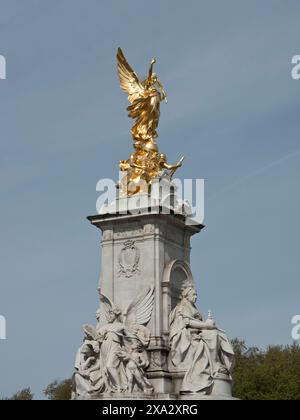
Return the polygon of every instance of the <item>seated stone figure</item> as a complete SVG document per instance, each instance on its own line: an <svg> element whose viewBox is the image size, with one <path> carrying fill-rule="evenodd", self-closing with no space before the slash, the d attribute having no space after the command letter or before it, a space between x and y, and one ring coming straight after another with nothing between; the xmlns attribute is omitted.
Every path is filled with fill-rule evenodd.
<svg viewBox="0 0 300 420"><path fill-rule="evenodd" d="M230 375L233 365L234 353L231 344L223 331L216 328L214 320L210 318L206 321L203 321L202 317L195 304L197 299L197 292L192 284L183 290L180 301L170 314L170 347L171 345L170 358L171 364L179 370L186 371L183 381L181 391L183 393L199 393L210 394L216 378L225 376L231 379Z"/></svg>
<svg viewBox="0 0 300 420"><path fill-rule="evenodd" d="M85 335L84 341L77 353L75 364L75 372L73 378L73 386L72 399L76 399L78 397L83 397L96 392L101 392L104 388L105 381L100 370L100 365L99 354L100 350L99 343L95 339L87 325L83 327Z"/></svg>

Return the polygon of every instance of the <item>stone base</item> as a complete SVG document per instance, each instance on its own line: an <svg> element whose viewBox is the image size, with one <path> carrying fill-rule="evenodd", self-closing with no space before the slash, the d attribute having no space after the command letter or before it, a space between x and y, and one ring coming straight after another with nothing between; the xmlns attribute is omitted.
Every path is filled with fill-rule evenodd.
<svg viewBox="0 0 300 420"><path fill-rule="evenodd" d="M213 386L211 395L214 396L225 395L223 396L231 397L232 393L232 380L226 375L220 375L220 377L218 377L214 378L214 384Z"/></svg>
<svg viewBox="0 0 300 420"><path fill-rule="evenodd" d="M184 394L177 396L177 399L180 400L237 400L239 399L226 395L204 395L200 393L197 393L193 394Z"/></svg>
<svg viewBox="0 0 300 420"><path fill-rule="evenodd" d="M236 398L234 398L227 395L204 395L200 393L174 394L160 393L148 394L150 395L139 393L128 394L120 393L108 393L104 394L100 394L92 396L85 398L79 397L75 399L80 400L108 400L126 400L130 401L135 400L143 400L147 401L156 400L162 401L181 400L189 400L193 401L200 400L239 400Z"/></svg>
<svg viewBox="0 0 300 420"><path fill-rule="evenodd" d="M126 394L124 393L103 393L105 394L100 394L92 396L88 398L84 398L82 399L99 400L176 400L177 398L176 394L158 393L149 394L139 393ZM82 398L77 398L80 399Z"/></svg>

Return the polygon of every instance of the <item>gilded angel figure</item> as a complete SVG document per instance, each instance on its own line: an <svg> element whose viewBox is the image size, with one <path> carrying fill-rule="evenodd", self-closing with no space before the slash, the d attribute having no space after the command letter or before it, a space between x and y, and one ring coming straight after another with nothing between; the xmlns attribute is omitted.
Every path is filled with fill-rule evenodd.
<svg viewBox="0 0 300 420"><path fill-rule="evenodd" d="M145 80L141 80L128 63L120 47L117 53L117 60L118 74L121 88L127 93L130 104L127 108L129 117L135 119L135 123L131 129L131 133L134 141L134 150L129 159L120 161L119 167L125 174L119 184L122 196L128 196L140 193L147 193L151 184L152 179L161 176L167 169L170 180L177 169L182 165L183 157L175 165L170 165L167 161L166 155L160 152L156 143L157 131L160 115L160 102L164 100L167 101L167 95L162 85L157 76L153 71L153 67L156 61L154 58L151 60L148 75Z"/></svg>
<svg viewBox="0 0 300 420"><path fill-rule="evenodd" d="M146 142L150 140L154 141L157 136L156 130L158 126L160 114L160 102L164 100L167 101L167 95L161 83L153 71L153 66L156 62L155 57L151 60L147 78L141 82L136 72L131 67L127 61L121 49L119 48L117 53L118 73L121 88L128 94L128 99L131 105L127 109L130 117L136 120L136 121L131 130L132 136L135 142Z"/></svg>

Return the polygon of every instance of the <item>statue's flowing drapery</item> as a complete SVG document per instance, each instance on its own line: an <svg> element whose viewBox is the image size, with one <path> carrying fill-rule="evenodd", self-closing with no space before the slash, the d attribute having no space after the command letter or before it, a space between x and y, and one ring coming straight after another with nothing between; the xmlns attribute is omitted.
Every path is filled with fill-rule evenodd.
<svg viewBox="0 0 300 420"><path fill-rule="evenodd" d="M132 136L135 141L147 141L151 139L155 139L157 136L156 128L157 130L160 114L160 109L161 95L157 90L153 88L148 90L146 97L139 98L135 99L133 103L127 109L129 112L128 116L136 120L136 121L131 130Z"/></svg>
<svg viewBox="0 0 300 420"><path fill-rule="evenodd" d="M187 360L188 362L188 368L185 375L182 386L182 391L191 392L203 392L210 389L213 384L214 377L219 373L230 373L232 369L233 359L234 353L230 342L224 333L216 329L209 330L190 327L186 324L185 319L190 319L193 321L202 321L202 317L194 304L185 300L178 304L170 314L170 330L171 360L174 366L178 367Z"/></svg>
<svg viewBox="0 0 300 420"><path fill-rule="evenodd" d="M92 392L103 392L105 388L105 380L100 369L100 364L99 351L95 349L98 345L97 341L89 340L85 340L81 347L79 349L77 353L75 362L74 385L75 389L73 390L76 394L81 396L86 395ZM93 360L93 363L90 361Z"/></svg>
<svg viewBox="0 0 300 420"><path fill-rule="evenodd" d="M123 333L124 327L122 323L117 323L113 324L109 324L97 331L101 339L100 354L100 369L105 377L106 386L107 390L122 391L126 389L127 383L124 364L118 356L118 353L122 350L123 340Z"/></svg>
<svg viewBox="0 0 300 420"><path fill-rule="evenodd" d="M153 73L153 65L156 60L152 59L150 66L148 76L144 81L140 80L137 74L128 63L121 49L119 47L117 54L118 70L118 74L121 88L128 94L128 99L131 105L127 109L130 117L136 120L131 130L132 136L135 142L138 141L146 142L149 140L154 140L157 136L156 130L158 126L160 114L160 102L166 98L166 94L162 86L155 73Z"/></svg>

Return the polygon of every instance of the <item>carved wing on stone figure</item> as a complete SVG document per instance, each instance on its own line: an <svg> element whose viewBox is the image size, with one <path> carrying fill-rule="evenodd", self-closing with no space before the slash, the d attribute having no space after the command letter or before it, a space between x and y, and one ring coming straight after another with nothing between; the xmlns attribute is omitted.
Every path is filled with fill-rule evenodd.
<svg viewBox="0 0 300 420"><path fill-rule="evenodd" d="M143 98L145 91L144 87L135 71L131 67L127 61L121 49L122 48L118 48L117 57L117 61L118 73L121 89L127 93L128 93L128 99L130 103L133 103L136 99Z"/></svg>
<svg viewBox="0 0 300 420"><path fill-rule="evenodd" d="M109 313L114 310L116 309L116 307L114 303L105 295L101 293L99 294L100 298L100 302L101 302L104 309L105 316L107 321L109 320Z"/></svg>
<svg viewBox="0 0 300 420"><path fill-rule="evenodd" d="M145 347L149 344L150 336L150 331L146 326L149 322L152 315L154 304L154 286L146 288L140 295L139 294L127 308L123 313L124 319L124 323L129 331L135 335L142 343Z"/></svg>

